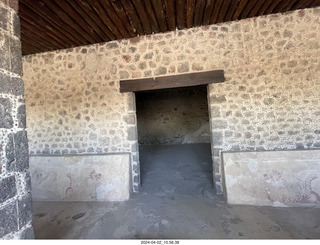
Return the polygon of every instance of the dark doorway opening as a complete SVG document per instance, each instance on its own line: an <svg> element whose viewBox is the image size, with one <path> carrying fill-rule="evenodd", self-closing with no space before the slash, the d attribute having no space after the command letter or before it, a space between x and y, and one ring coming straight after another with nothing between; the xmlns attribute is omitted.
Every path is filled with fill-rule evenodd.
<svg viewBox="0 0 320 245"><path fill-rule="evenodd" d="M213 189L212 185L213 181L212 162L209 116L208 111L207 86L196 86L192 87L165 89L136 93L136 100L138 128L138 135L141 175L141 186L143 190L158 192L168 194L176 193L193 192L197 193L201 190Z"/></svg>

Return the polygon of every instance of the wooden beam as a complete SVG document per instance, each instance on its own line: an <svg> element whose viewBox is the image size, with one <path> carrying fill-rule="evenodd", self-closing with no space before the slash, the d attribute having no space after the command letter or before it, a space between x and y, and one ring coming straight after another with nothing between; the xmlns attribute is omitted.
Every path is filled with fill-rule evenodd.
<svg viewBox="0 0 320 245"><path fill-rule="evenodd" d="M227 22L232 20L232 17L235 11L238 7L238 5L240 1L238 0L232 0L225 16L224 21Z"/></svg>
<svg viewBox="0 0 320 245"><path fill-rule="evenodd" d="M251 10L257 2L258 1L260 0L252 0L250 1L249 1L243 10L240 16L241 19L247 18L249 13L250 13Z"/></svg>
<svg viewBox="0 0 320 245"><path fill-rule="evenodd" d="M27 37L31 37L33 38L29 40L34 44L34 46L38 47L42 50L48 51L46 50L51 50L58 49L55 46L50 43L47 43L44 39L40 37L36 34L29 30L25 28L21 28L21 36Z"/></svg>
<svg viewBox="0 0 320 245"><path fill-rule="evenodd" d="M219 14L220 9L223 3L223 0L216 0L212 15L211 17L210 24L214 24L217 23L217 19Z"/></svg>
<svg viewBox="0 0 320 245"><path fill-rule="evenodd" d="M86 22L84 17L79 14L73 7L69 5L68 1L56 1L57 5L62 9L64 10L66 14L70 17L88 33L90 33L90 35L95 41L96 42L101 42L104 40L99 36L98 36L94 29Z"/></svg>
<svg viewBox="0 0 320 245"><path fill-rule="evenodd" d="M70 39L54 26L47 22L40 16L34 12L28 7L25 5L21 3L19 6L19 15L20 19L24 19L28 22L34 26L35 26L42 32L47 33L51 38L55 40L61 44L65 47L76 45L76 43Z"/></svg>
<svg viewBox="0 0 320 245"><path fill-rule="evenodd" d="M146 34L150 34L152 33L150 24L149 19L146 13L143 2L140 0L136 0L132 2L140 18L142 26L143 26L144 32Z"/></svg>
<svg viewBox="0 0 320 245"><path fill-rule="evenodd" d="M219 12L217 19L217 21L215 22L219 23L223 22L224 19L226 15L229 8L230 8L229 5L230 7L231 0L224 0Z"/></svg>
<svg viewBox="0 0 320 245"><path fill-rule="evenodd" d="M248 18L252 17L257 16L260 9L265 2L263 1L257 1L256 3L247 16Z"/></svg>
<svg viewBox="0 0 320 245"><path fill-rule="evenodd" d="M214 0L207 0L204 13L203 21L203 25L209 25L210 23L210 21L212 14L213 9L215 2Z"/></svg>
<svg viewBox="0 0 320 245"><path fill-rule="evenodd" d="M266 9L265 14L269 14L273 13L274 8L278 5L281 0L273 0L273 1L270 6Z"/></svg>
<svg viewBox="0 0 320 245"><path fill-rule="evenodd" d="M155 10L154 10L152 5L151 0L145 0L145 8L150 21L151 28L153 33L158 33L160 31L158 22L155 14Z"/></svg>
<svg viewBox="0 0 320 245"><path fill-rule="evenodd" d="M121 0L121 2L129 18L136 29L138 33L138 34L143 35L144 33L140 20L131 2L132 1L126 0Z"/></svg>
<svg viewBox="0 0 320 245"><path fill-rule="evenodd" d="M286 5L287 5L289 1L287 0L286 1L282 1L274 8L273 12L276 13L282 12Z"/></svg>
<svg viewBox="0 0 320 245"><path fill-rule="evenodd" d="M161 32L166 32L168 30L166 20L166 18L163 6L161 0L151 0L152 2L152 4L155 10L156 16L157 19L160 27Z"/></svg>
<svg viewBox="0 0 320 245"><path fill-rule="evenodd" d="M25 19L22 15L20 18L20 21L26 31L30 31L31 32L35 35L40 37L41 39L50 44L54 47L60 49L66 48L69 46L60 43L60 42L53 38L49 35L47 33L49 32L41 30L41 26L38 27L38 26L31 22L29 18Z"/></svg>
<svg viewBox="0 0 320 245"><path fill-rule="evenodd" d="M272 3L274 1L272 0L266 0L260 8L258 12L258 16L264 15L267 13L265 13L266 11Z"/></svg>
<svg viewBox="0 0 320 245"><path fill-rule="evenodd" d="M175 12L175 6L174 1L170 0L164 0L165 2L166 11L167 19L168 26L170 31L172 31L176 30Z"/></svg>
<svg viewBox="0 0 320 245"><path fill-rule="evenodd" d="M42 0L45 4L47 6L60 18L65 22L64 25L69 26L70 26L74 29L90 43L95 43L95 42L94 38L90 35L76 22L57 5L56 4L54 1L48 0Z"/></svg>
<svg viewBox="0 0 320 245"><path fill-rule="evenodd" d="M205 7L206 3L206 0L198 0L196 3L195 13L194 20L194 26L200 26L202 23L204 12Z"/></svg>
<svg viewBox="0 0 320 245"><path fill-rule="evenodd" d="M107 13L110 18L116 27L123 37L128 38L132 37L131 36L119 17L118 16L114 10L114 9L108 0L99 0L100 5L102 6Z"/></svg>
<svg viewBox="0 0 320 245"><path fill-rule="evenodd" d="M120 92L133 92L155 90L160 89L175 88L193 86L204 85L214 83L220 83L225 81L224 74L224 70L216 70L214 71L202 72L198 73L194 73L178 75L169 76L153 78L140 79L132 80L124 80L120 81Z"/></svg>
<svg viewBox="0 0 320 245"><path fill-rule="evenodd" d="M287 11L291 10L293 6L298 0L289 0L287 4L283 10L284 12Z"/></svg>
<svg viewBox="0 0 320 245"><path fill-rule="evenodd" d="M176 0L176 11L177 25L178 29L184 29L186 25L185 20L185 15L186 17L185 10L185 0Z"/></svg>
<svg viewBox="0 0 320 245"><path fill-rule="evenodd" d="M115 11L121 20L124 24L129 33L132 37L137 33L137 29L139 29L132 23L130 23L130 21L127 15L125 10L120 1L121 0L109 0ZM142 35L143 31L141 26L141 33L138 33Z"/></svg>
<svg viewBox="0 0 320 245"><path fill-rule="evenodd" d="M116 37L118 39L122 39L123 37L123 36L119 31L113 22L102 7L98 1L94 0L87 0L90 5L91 8L95 10L95 11L100 17L102 21L110 30Z"/></svg>
<svg viewBox="0 0 320 245"><path fill-rule="evenodd" d="M194 26L194 20L195 4L195 0L186 0L186 25L189 29L190 28Z"/></svg>
<svg viewBox="0 0 320 245"><path fill-rule="evenodd" d="M232 19L233 21L238 19L246 5L248 1L249 0L241 0L239 3L239 4L236 10L233 15Z"/></svg>
<svg viewBox="0 0 320 245"><path fill-rule="evenodd" d="M39 1L31 1L33 2L26 0L20 0L21 4L22 3L30 8L44 19L46 19L51 25L56 26L67 36L72 40L78 45L81 46L79 45L89 44L89 42L85 39L72 28L64 23L60 18L56 15L43 3Z"/></svg>
<svg viewBox="0 0 320 245"><path fill-rule="evenodd" d="M29 37L26 36L21 33L21 41L22 51L22 55L27 55L37 53L43 52L40 47L35 44L34 41L30 40Z"/></svg>
<svg viewBox="0 0 320 245"><path fill-rule="evenodd" d="M68 0L69 4L71 4L74 9L79 13L92 28L94 28L95 32L101 37L103 41L109 41L115 38L114 37L114 36L108 28L105 28L100 19L100 17L98 22L96 19L96 15L93 10L90 7L87 9L86 10L79 0Z"/></svg>
<svg viewBox="0 0 320 245"><path fill-rule="evenodd" d="M312 0L302 0L299 2L294 6L292 6L296 9L306 8L308 6L310 6L308 5L314 1Z"/></svg>
<svg viewBox="0 0 320 245"><path fill-rule="evenodd" d="M316 0L312 1L308 7L315 7L320 5L320 0Z"/></svg>

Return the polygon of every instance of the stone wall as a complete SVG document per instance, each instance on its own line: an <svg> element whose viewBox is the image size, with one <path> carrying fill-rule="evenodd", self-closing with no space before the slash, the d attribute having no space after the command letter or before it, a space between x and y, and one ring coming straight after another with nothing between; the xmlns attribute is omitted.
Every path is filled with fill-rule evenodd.
<svg viewBox="0 0 320 245"><path fill-rule="evenodd" d="M26 125L26 116L24 98L24 86L21 78L22 72L22 64L20 40L20 32L19 19L16 12L11 7L17 7L17 1L0 1L0 239L30 239L34 237L33 230L31 222L32 218L31 197L30 190L31 186L28 168L28 146L27 133L25 129Z"/></svg>
<svg viewBox="0 0 320 245"><path fill-rule="evenodd" d="M24 57L24 78L26 82L27 120L30 139L30 154L41 154L134 152L133 157L134 184L139 182L139 169L137 149L136 123L133 93L119 93L119 80L168 75L223 69L226 79L225 83L209 85L208 90L215 186L217 193L222 193L221 178L221 151L300 149L320 148L320 132L319 128L320 76L320 7L312 9L299 10L283 14L277 14L221 24L123 40L28 56Z"/></svg>
<svg viewBox="0 0 320 245"><path fill-rule="evenodd" d="M179 89L160 90L156 91L139 93L136 94L136 101L138 128L138 134L139 144L145 145L168 144L202 143L210 143L210 131L208 110L207 91L206 86L198 86Z"/></svg>

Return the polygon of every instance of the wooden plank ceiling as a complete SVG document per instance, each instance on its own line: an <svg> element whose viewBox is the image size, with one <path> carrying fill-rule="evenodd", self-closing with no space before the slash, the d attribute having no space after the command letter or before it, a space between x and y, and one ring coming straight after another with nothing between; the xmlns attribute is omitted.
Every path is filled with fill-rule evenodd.
<svg viewBox="0 0 320 245"><path fill-rule="evenodd" d="M73 47L133 37L140 35L148 35L154 33L164 32L223 22L231 21L263 15L320 6L320 0L70 0L66 1L56 0L19 0L19 14L21 22L21 38L23 55Z"/></svg>

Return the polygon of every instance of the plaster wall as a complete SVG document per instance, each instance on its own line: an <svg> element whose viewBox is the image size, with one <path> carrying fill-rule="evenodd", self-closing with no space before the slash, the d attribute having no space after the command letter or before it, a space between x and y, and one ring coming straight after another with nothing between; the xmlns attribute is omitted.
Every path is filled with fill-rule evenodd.
<svg viewBox="0 0 320 245"><path fill-rule="evenodd" d="M217 193L222 193L222 176L221 151L243 151L320 148L320 132L319 128L320 116L319 106L320 100L320 7L311 9L299 10L283 14L277 14L208 26L93 45L27 56L23 58L24 78L26 85L26 100L30 154L89 154L130 152L131 158L134 191L138 190L139 180L139 168L134 93L119 93L119 80L159 76L223 69L225 73L226 83L208 85L209 112L214 171L214 182Z"/></svg>
<svg viewBox="0 0 320 245"><path fill-rule="evenodd" d="M45 156L30 156L30 170L32 178L32 196L34 201L124 201L129 199L131 188L130 154L112 154L108 155L93 155Z"/></svg>
<svg viewBox="0 0 320 245"><path fill-rule="evenodd" d="M225 187L225 192L229 204L240 204L278 206L320 205L320 150L296 150L294 151L276 151L254 152L235 152L223 153L223 159Z"/></svg>
<svg viewBox="0 0 320 245"><path fill-rule="evenodd" d="M139 144L144 145L184 144L193 143L210 143L210 131L208 110L207 91L206 86L193 87L176 89L161 90L148 92L138 93L136 95L137 118L138 124L138 134Z"/></svg>

